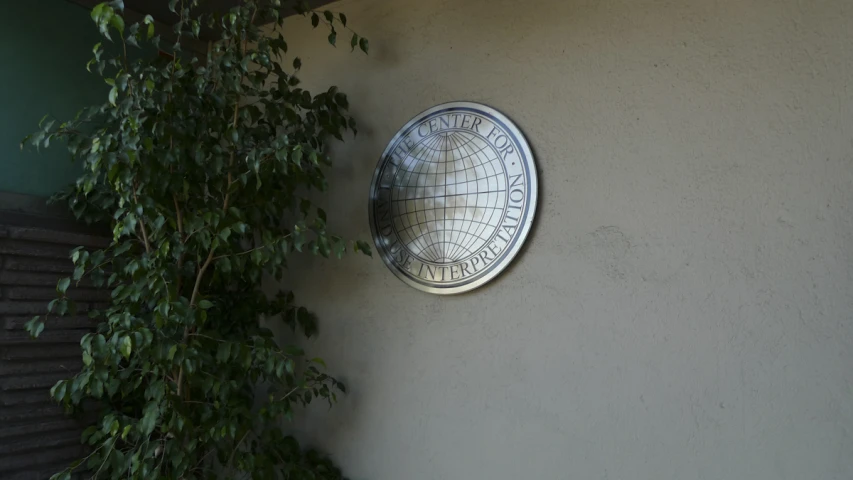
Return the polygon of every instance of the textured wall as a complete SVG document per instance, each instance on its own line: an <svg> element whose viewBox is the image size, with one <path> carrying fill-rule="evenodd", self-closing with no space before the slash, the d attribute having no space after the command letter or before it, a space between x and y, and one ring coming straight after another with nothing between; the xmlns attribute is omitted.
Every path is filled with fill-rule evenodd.
<svg viewBox="0 0 853 480"><path fill-rule="evenodd" d="M410 117L433 104L454 100L479 100L503 111L523 129L538 158L541 194L537 221L526 246L511 268L485 288L457 297L434 297L405 286L378 260L300 261L297 297L321 316L321 335L307 345L350 385L351 393L335 409L318 408L306 436L332 453L354 479L718 479L853 479L853 102L853 4L846 0L805 2L760 0L682 1L353 0L332 5L372 42L370 57L324 46L325 35L298 18L288 22L290 49L303 55L305 83L324 88L334 82L347 92L363 128L357 139L336 150L329 221L342 233L368 239L367 196L372 170L387 141Z"/></svg>
<svg viewBox="0 0 853 480"><path fill-rule="evenodd" d="M107 299L110 293L96 290L84 282L69 295L77 302L78 316L50 319L38 341L31 340L24 325L32 316L45 314L47 303L56 297L56 284L59 278L71 274L73 268L68 251L77 246L104 248L108 243L104 238L57 229L42 229L7 225L0 212L0 478L7 480L42 480L67 467L73 460L81 458L85 448L79 444L83 423L65 417L61 407L50 400L49 390L59 380L71 377L81 366L79 341L94 325L85 313Z"/></svg>
<svg viewBox="0 0 853 480"><path fill-rule="evenodd" d="M39 154L33 149L20 151L19 144L23 137L37 130L39 120L46 114L54 115L60 122L72 119L80 108L104 101L107 87L98 76L87 72L86 63L92 56L92 46L101 40L87 10L66 0L5 1L0 8L0 191L47 196L75 180L79 172L79 166L70 162L70 157L64 147L55 145Z"/></svg>

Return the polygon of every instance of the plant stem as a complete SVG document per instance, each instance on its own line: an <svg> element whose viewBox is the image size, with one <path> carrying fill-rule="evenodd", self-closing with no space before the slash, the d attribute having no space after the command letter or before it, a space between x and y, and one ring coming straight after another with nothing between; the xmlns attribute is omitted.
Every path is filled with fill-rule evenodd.
<svg viewBox="0 0 853 480"><path fill-rule="evenodd" d="M247 430L246 432L239 441L233 450L226 465L226 470L230 469L231 466L234 458L234 456L242 443L251 430Z"/></svg>
<svg viewBox="0 0 853 480"><path fill-rule="evenodd" d="M144 221L140 218L140 226L146 251L146 253L150 254L151 250L151 248L148 237Z"/></svg>
<svg viewBox="0 0 853 480"><path fill-rule="evenodd" d="M176 221L179 234L182 243L185 243L186 239L183 229L183 221L182 212L177 199L177 195L173 193L173 198L176 214ZM181 294L183 279L182 271L184 254L182 252L177 261L177 271L176 294L176 298L180 298Z"/></svg>
<svg viewBox="0 0 853 480"><path fill-rule="evenodd" d="M144 220L140 217L139 222L140 226L146 251L146 253L150 254L151 248L148 237L146 229ZM136 190L136 184L133 190L133 195L135 203L137 204L139 203Z"/></svg>
<svg viewBox="0 0 853 480"><path fill-rule="evenodd" d="M190 299L190 307L195 308L201 283L203 276L213 259L215 248L211 248L205 261L198 271L192 293ZM229 160L229 164L228 181L222 207L223 211L227 211L230 197L230 190L233 180L231 169L234 161L234 151L232 150ZM178 373L177 390L178 397L182 395L183 380L183 366L181 366ZM234 106L234 113L232 123L232 127L236 128L238 122L239 104L239 98L236 98ZM190 331L189 327L185 327L184 331L183 342L186 343ZM245 55L248 40L246 37L243 44L242 53ZM252 16L253 23L257 11L256 9Z"/></svg>
<svg viewBox="0 0 853 480"><path fill-rule="evenodd" d="M199 270L196 279L190 300L190 306L195 308L197 299L202 278L213 258L214 249L211 249L205 261Z"/></svg>
<svg viewBox="0 0 853 480"><path fill-rule="evenodd" d="M266 244L247 250L239 252L232 254L225 254L214 257L214 260L230 256L238 256L248 254L254 251L263 249L271 247L277 242L287 238L291 236L291 234L287 234L276 240L276 242Z"/></svg>
<svg viewBox="0 0 853 480"><path fill-rule="evenodd" d="M190 308L195 307L197 299L202 278L206 270L212 261L214 250L212 247L206 260L198 272L191 297L190 302ZM182 365L179 370L177 381L177 393L178 397L181 397L182 391L184 370ZM186 343L190 332L189 326L184 328L183 343Z"/></svg>
<svg viewBox="0 0 853 480"><path fill-rule="evenodd" d="M92 478L97 479L100 472L106 464L108 460L114 449L116 441L116 437L112 437L112 441L110 445L109 450L104 458L104 459L101 465Z"/></svg>
<svg viewBox="0 0 853 480"><path fill-rule="evenodd" d="M180 208L178 203L177 196L173 193L173 199L176 211L177 220L176 218L177 226L178 230L182 240L183 240L183 231L182 216L182 212Z"/></svg>
<svg viewBox="0 0 853 480"><path fill-rule="evenodd" d="M180 399L182 393L183 379L183 366L181 366L179 370L179 371L176 383L177 387L177 395Z"/></svg>
<svg viewBox="0 0 853 480"><path fill-rule="evenodd" d="M292 394L301 388L305 388L303 387L297 386L288 392L277 401L281 401L284 400L287 398Z"/></svg>

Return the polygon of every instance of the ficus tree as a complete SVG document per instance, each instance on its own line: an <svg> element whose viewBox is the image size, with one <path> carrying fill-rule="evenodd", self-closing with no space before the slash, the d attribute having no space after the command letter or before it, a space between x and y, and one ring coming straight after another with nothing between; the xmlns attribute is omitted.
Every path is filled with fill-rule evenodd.
<svg viewBox="0 0 853 480"><path fill-rule="evenodd" d="M295 331L311 336L317 332L316 318L284 291L270 297L259 289L265 276L281 280L294 251L339 258L347 251L371 253L364 241L349 242L326 231L326 214L310 200L326 189L323 169L330 164L325 142L357 131L345 95L334 87L315 95L299 86L300 59L290 56L282 30L285 5L277 0L244 0L227 12L198 14L194 0L168 2L179 18L170 41L160 40L151 17L133 25L125 22L121 0L96 5L90 13L105 42L94 46L88 69L102 76L109 87L105 103L87 108L68 122L44 118L38 131L23 142L41 148L61 139L84 170L72 189L59 195L79 219L112 227L112 243L104 250L73 249L74 276L60 280L46 315L31 319L26 328L37 337L50 317L68 314L75 308L67 293L82 278L110 291L110 302L91 314L98 328L81 339L82 371L52 387L51 396L72 412L95 409L97 421L84 431L82 441L90 447L87 455L53 477L64 480L79 471L100 478L167 479L232 478L340 479L342 474L327 458L304 449L281 429L299 407L316 400L333 402L345 386L326 372L322 359L311 359L297 346L280 346L260 319L279 319ZM348 29L345 15L296 5L296 12L329 29L328 42L335 46L339 32L347 32L349 49L368 52L368 41ZM181 47L190 39L198 39L202 31L215 37L203 55Z"/></svg>

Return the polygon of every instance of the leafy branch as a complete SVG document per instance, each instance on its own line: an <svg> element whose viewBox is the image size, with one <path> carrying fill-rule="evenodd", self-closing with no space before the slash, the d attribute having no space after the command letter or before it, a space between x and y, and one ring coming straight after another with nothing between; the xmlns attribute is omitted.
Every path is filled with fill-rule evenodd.
<svg viewBox="0 0 853 480"><path fill-rule="evenodd" d="M326 213L312 202L326 190L327 142L356 131L347 96L334 87L314 95L299 85L300 58L281 64L288 48L280 31L282 1L243 0L228 12L198 13L196 0L169 0L169 6L179 17L173 29L177 42L163 46L150 16L134 24L124 22L123 2L116 0L94 6L91 17L105 41L94 46L88 67L110 86L103 103L83 109L75 118L64 122L47 117L23 144L45 149L61 139L84 172L71 188L55 198L66 201L77 219L111 226L113 240L107 249L90 251L80 248L73 250L74 276L58 281L57 298L47 306L50 316L63 316L76 311L67 291L74 282L85 281L109 291L109 304L88 314L98 321L97 329L81 339L82 371L52 387L51 396L73 413L98 405L99 421L85 430L82 439L93 451L53 477L63 480L84 469L101 478L178 479L215 475L215 465L224 466L233 477L273 478L277 472L287 472L291 480L338 480L342 473L323 456L303 449L279 428L295 416L297 407L320 399L333 403L346 387L327 373L322 359L309 359L298 345L280 345L259 318L281 318L281 325L308 336L318 333L317 318L284 291L268 297L260 289L262 278L284 279L289 257L300 252L339 258L347 252L371 253L365 241L348 242L328 231ZM301 10L317 26L328 28L334 46L338 29L350 31L344 14ZM202 59L182 49L182 42L198 40L202 27L218 36ZM27 323L27 330L36 337L45 329L43 316ZM352 46L368 52L368 41L353 31ZM167 50L168 56L148 56L151 50Z"/></svg>

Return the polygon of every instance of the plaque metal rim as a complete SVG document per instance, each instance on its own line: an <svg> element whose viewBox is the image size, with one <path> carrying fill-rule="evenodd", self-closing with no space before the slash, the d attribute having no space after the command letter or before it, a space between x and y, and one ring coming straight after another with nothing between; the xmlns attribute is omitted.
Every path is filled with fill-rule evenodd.
<svg viewBox="0 0 853 480"><path fill-rule="evenodd" d="M538 200L538 176L535 159L525 136L514 122L495 108L477 102L465 101L454 101L436 105L419 113L398 129L383 151L374 169L368 197L368 209L370 228L374 246L388 269L399 279L411 287L424 292L442 295L450 295L464 293L482 286L492 280L505 270L513 261L525 243L530 231L535 217ZM464 108L480 110L501 120L506 128L510 130L522 149L529 169L529 202L526 221L518 227L517 239L505 256L503 262L496 265L481 277L469 283L453 287L440 287L425 285L411 279L394 264L393 260L380 244L374 216L374 205L376 188L383 163L390 154L393 147L413 125L435 112L453 108Z"/></svg>

